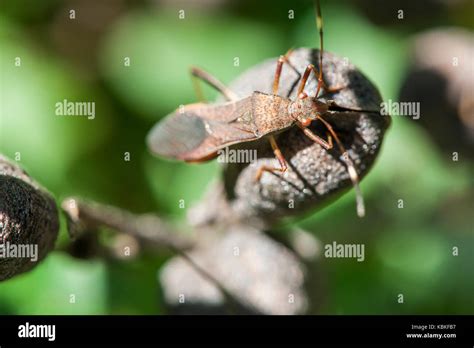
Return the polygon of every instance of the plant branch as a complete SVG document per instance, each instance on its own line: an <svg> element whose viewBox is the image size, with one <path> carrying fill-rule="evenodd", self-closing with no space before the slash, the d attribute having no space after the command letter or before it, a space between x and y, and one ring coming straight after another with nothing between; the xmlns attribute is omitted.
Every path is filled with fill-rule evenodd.
<svg viewBox="0 0 474 348"><path fill-rule="evenodd" d="M105 226L114 230L126 233L152 245L158 247L164 246L179 250L184 250L194 246L195 240L192 236L183 234L157 216L152 214L145 214L137 215L118 208L90 201L83 200L79 198L71 197L64 200L61 205L68 218L68 230L72 239L76 239L86 231L101 226Z"/></svg>

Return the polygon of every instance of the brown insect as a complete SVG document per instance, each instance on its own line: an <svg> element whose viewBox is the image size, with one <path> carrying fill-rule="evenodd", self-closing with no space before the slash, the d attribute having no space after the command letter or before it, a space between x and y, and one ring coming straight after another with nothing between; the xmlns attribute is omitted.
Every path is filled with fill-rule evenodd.
<svg viewBox="0 0 474 348"><path fill-rule="evenodd" d="M333 149L333 138L337 145L356 192L357 213L361 217L365 215L364 205L356 169L341 141L329 122L324 119L324 114L328 111L335 110L358 111L336 105L334 101L326 101L319 99L322 89L327 93L333 93L345 87L327 87L323 79L323 31L321 11L319 1L316 1L316 20L320 38L319 65L318 70L312 63L307 66L300 80L296 101L278 95L281 72L285 63L295 70L290 61L292 49L278 59L273 82L273 95L255 91L248 97L239 99L235 93L210 74L194 66L191 71L198 94L202 96L197 78L202 80L218 90L229 101L219 104L195 103L181 107L156 125L150 132L147 139L148 146L154 154L188 162L203 162L217 157L218 151L226 147L245 142L256 141L267 138L281 167L260 166L255 179L259 180L264 172L284 172L289 168L274 136L291 127L298 126L312 140L328 150ZM308 94L304 89L312 71L317 76L318 84L315 93ZM326 131L325 138L313 133L308 127L314 120L324 124Z"/></svg>

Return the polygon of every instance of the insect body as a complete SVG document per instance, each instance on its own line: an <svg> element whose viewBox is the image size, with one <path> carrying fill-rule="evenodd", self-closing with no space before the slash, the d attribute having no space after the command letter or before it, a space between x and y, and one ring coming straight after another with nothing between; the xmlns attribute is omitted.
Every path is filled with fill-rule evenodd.
<svg viewBox="0 0 474 348"><path fill-rule="evenodd" d="M324 115L333 108L344 109L332 102L320 99L320 92L333 93L346 87L344 86L329 87L325 85L322 72L323 62L323 44L321 11L317 1L317 22L320 36L319 69L308 63L299 81L296 100L292 100L278 95L281 74L284 64L295 70L291 63L291 50L279 58L274 76L271 95L255 91L249 96L239 99L236 94L207 72L197 68L191 70L192 75L208 83L222 93L228 102L217 104L196 103L184 106L168 116L151 130L147 140L149 148L157 155L190 162L202 162L216 157L218 150L233 145L267 138L280 165L279 167L261 166L256 173L256 180L260 179L264 172L286 171L288 166L276 141L275 134L294 126L300 127L306 136L329 151L333 146L333 138L337 145L342 159L345 164L356 192L357 210L359 217L365 214L364 206L358 183L358 175L354 165L338 136ZM305 87L312 71L317 77L318 83L315 91L309 95L305 92ZM314 133L307 127L315 120L324 124L326 131L323 137ZM361 111L359 110L345 109L349 111Z"/></svg>
<svg viewBox="0 0 474 348"><path fill-rule="evenodd" d="M179 109L153 128L149 136L149 146L154 153L163 156L191 162L197 162L214 158L219 150L225 147L239 143L256 140L283 131L297 123L307 126L309 120L315 120L319 114L327 112L327 105L314 99L306 98L294 101L276 95L254 92L251 96L234 102L229 102L215 105L203 103L191 104ZM177 137L176 134L186 134L182 137Z"/></svg>

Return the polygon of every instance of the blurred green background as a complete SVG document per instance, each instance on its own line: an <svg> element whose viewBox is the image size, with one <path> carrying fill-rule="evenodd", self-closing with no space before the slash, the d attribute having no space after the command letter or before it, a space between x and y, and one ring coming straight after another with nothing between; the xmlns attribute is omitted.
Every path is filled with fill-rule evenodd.
<svg viewBox="0 0 474 348"><path fill-rule="evenodd" d="M217 163L194 165L168 162L152 157L146 149L145 136L155 122L178 106L196 101L188 69L190 65L199 65L227 83L249 68L267 58L279 56L292 47L318 47L312 1L235 1L217 0L195 1L109 1L9 0L0 4L1 127L0 152L12 158L21 156L19 164L54 194L58 202L72 194L119 206L134 212L156 212L171 219L182 219L186 211L179 208L178 199L184 199L188 206L200 198L209 182L220 174ZM473 196L472 163L464 159L456 162L437 148L427 132L410 119L394 118L376 165L362 183L368 214L367 218L358 220L353 208L353 193L347 194L333 204L295 224L313 233L324 243L366 243L366 261L322 259L317 265L324 270L327 293L319 314L473 313L474 273ZM100 259L78 259L58 250L32 271L0 284L0 314L164 314L156 272L171 254L145 254L132 261L104 261ZM440 11L436 6L426 7L423 14L407 11L407 20L397 21L394 14L385 20L370 5L370 1L332 1L322 1L325 30L325 48L351 60L378 86L384 99L396 100L408 61L407 49L412 35L432 27L451 25L472 28L473 3ZM96 119L55 116L55 103L63 100L96 102ZM65 248L68 240L63 219L57 249ZM398 293L404 293L405 303L400 306L395 299ZM178 18L178 9L185 9L185 21ZM405 209L397 209L397 200L404 199ZM283 234L292 226L282 226L275 232ZM288 20L289 9L295 10L295 19ZM70 294L76 294L76 304L69 304ZM217 94L206 88L206 95L212 99ZM459 247L459 256L452 256L453 246ZM15 67L15 57L21 57L21 67ZM124 152L130 152L131 161L124 161ZM70 9L76 10L75 19L69 19ZM239 57L240 65L234 67L234 57ZM130 57L130 66L123 65L126 57Z"/></svg>

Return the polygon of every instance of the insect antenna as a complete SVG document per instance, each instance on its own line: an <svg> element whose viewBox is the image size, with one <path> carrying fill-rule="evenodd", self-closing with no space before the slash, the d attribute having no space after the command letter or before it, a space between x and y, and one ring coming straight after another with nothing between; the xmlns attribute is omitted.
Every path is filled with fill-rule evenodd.
<svg viewBox="0 0 474 348"><path fill-rule="evenodd" d="M362 194L360 189L359 182L359 178L356 170L354 164L350 158L348 153L336 133L328 122L318 115L317 118L323 123L334 138L342 154L342 158L345 163L356 194L356 204L357 214L360 218L365 216L365 207Z"/></svg>
<svg viewBox="0 0 474 348"><path fill-rule="evenodd" d="M319 34L320 47L319 54L319 67L318 84L317 89L315 95L315 99L318 96L323 83L323 50L324 52L323 45L323 21L320 3L320 1L318 0L315 1L316 17L316 24Z"/></svg>

